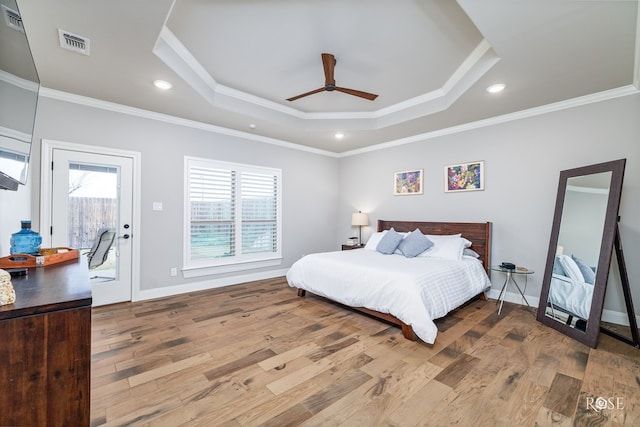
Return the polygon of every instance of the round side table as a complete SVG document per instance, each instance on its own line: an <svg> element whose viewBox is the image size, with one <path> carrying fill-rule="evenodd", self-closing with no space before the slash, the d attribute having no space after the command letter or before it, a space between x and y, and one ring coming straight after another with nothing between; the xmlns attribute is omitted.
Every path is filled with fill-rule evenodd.
<svg viewBox="0 0 640 427"><path fill-rule="evenodd" d="M500 303L498 311L498 315L500 315L508 285L512 283L518 291L529 308L530 306L517 282L515 280L514 275L521 275L526 276L534 273L534 271L527 269L523 267L517 267L514 269L507 269L502 267L498 265L499 266L491 266L491 270L501 272L506 274L506 278L501 290L500 294L496 303Z"/></svg>

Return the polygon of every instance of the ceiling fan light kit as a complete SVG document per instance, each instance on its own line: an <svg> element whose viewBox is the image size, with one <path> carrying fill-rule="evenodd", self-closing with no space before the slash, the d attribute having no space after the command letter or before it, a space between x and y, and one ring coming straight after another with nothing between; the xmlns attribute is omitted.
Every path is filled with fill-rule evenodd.
<svg viewBox="0 0 640 427"><path fill-rule="evenodd" d="M336 60L333 54L325 53L321 54L325 77L325 86L293 97L286 99L289 101L293 101L307 96L325 91L337 91L370 100L372 101L376 99L378 95L353 89L345 88L336 86L334 75L334 71L336 63Z"/></svg>

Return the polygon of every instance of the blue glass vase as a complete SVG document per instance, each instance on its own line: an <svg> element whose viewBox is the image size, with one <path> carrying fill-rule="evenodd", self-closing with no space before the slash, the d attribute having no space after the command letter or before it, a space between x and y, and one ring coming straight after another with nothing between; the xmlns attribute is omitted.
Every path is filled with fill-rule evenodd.
<svg viewBox="0 0 640 427"><path fill-rule="evenodd" d="M31 230L31 220L23 220L21 223L21 231L12 234L10 241L10 254L26 254L37 255L42 242L42 238L39 233Z"/></svg>

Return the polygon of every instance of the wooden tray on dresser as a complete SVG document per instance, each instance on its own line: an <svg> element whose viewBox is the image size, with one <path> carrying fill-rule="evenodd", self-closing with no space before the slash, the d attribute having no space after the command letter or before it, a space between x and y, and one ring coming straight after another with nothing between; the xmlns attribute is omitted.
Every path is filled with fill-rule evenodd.
<svg viewBox="0 0 640 427"><path fill-rule="evenodd" d="M40 255L20 254L14 254L0 258L0 268L4 269L33 267L46 266L79 258L79 251L75 249L63 247L53 248L41 249Z"/></svg>

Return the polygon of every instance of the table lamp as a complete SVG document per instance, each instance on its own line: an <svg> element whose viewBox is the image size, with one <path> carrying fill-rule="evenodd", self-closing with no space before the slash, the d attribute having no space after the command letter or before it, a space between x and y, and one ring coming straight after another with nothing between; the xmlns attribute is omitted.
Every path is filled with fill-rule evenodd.
<svg viewBox="0 0 640 427"><path fill-rule="evenodd" d="M369 223L368 214L358 211L358 213L353 213L352 216L352 226L358 226L359 228L359 236L358 245L362 245L362 241L361 234L362 226L366 226L370 224Z"/></svg>

